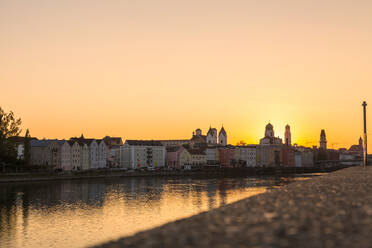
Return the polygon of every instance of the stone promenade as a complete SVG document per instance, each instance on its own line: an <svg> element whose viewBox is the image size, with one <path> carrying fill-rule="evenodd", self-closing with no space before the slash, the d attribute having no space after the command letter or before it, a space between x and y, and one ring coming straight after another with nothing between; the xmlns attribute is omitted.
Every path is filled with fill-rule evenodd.
<svg viewBox="0 0 372 248"><path fill-rule="evenodd" d="M210 247L214 248L241 247L261 248L266 247L359 247L357 248L372 247L372 167L355 167L341 170L306 181L296 182L275 190L230 204L214 210L164 225L154 229L136 234L136 235L98 246L103 248L126 247L154 248L171 247Z"/></svg>

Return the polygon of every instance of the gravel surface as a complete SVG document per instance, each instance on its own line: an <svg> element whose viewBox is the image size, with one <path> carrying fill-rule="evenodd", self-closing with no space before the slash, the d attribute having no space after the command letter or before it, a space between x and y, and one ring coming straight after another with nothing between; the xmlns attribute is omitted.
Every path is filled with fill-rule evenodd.
<svg viewBox="0 0 372 248"><path fill-rule="evenodd" d="M143 248L168 247L250 247L254 248L267 247L372 247L372 167L355 167L341 170L306 181L296 182L277 189L230 204L217 209L164 225L154 229L139 233L133 236L107 243L97 247L107 248L122 247L139 247Z"/></svg>

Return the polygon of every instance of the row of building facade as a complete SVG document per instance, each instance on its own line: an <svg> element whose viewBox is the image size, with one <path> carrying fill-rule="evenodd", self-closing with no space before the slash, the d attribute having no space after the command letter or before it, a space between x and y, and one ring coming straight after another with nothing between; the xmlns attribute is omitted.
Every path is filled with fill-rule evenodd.
<svg viewBox="0 0 372 248"><path fill-rule="evenodd" d="M86 139L83 135L66 140L48 139L39 140L34 137L31 141L31 164L56 169L67 170L83 170L116 167L128 169L155 168L165 167L179 169L187 169L203 167L268 167L279 166L302 167L312 167L320 156L327 156L321 159L339 160L344 154L344 158L352 159L362 152L362 142L341 153L333 150L327 150L325 133L322 129L319 149L315 147L311 148L297 146L291 144L291 135L290 126L286 126L284 135L285 139L284 144L279 137L275 137L273 125L269 123L266 127L264 136L257 145L241 145L233 146L227 144L227 133L222 126L217 136L217 129L210 127L206 135L202 135L202 130L197 128L190 139L176 140L127 140L124 144L121 138L107 136L102 139ZM17 149L20 158L23 152L22 141Z"/></svg>
<svg viewBox="0 0 372 248"><path fill-rule="evenodd" d="M87 139L82 135L80 138L75 137L68 140L48 139L39 140L33 137L30 142L30 152L31 156L30 160L30 164L40 166L51 169L57 169L69 171L72 170L83 170L105 168L109 166L119 166L118 158L119 148L123 143L121 138L116 138L106 137L102 139ZM18 158L22 159L24 148L23 142L17 143Z"/></svg>

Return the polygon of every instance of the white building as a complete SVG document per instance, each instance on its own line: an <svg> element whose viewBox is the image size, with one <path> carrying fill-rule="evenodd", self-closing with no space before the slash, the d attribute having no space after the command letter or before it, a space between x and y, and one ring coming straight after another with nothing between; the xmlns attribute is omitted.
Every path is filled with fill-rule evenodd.
<svg viewBox="0 0 372 248"><path fill-rule="evenodd" d="M227 135L225 130L224 127L222 127L219 133L218 138L219 141L219 145L226 146L227 144Z"/></svg>
<svg viewBox="0 0 372 248"><path fill-rule="evenodd" d="M108 149L106 144L104 140L102 139L97 140L95 139L85 139L83 135L79 138L71 138L70 141L77 141L82 149L81 151L82 155L80 157L80 161L81 169L91 169L105 168L107 164L107 156L108 158L107 151ZM88 164L86 160L87 156L88 158ZM88 168L87 168L87 164L89 165ZM87 155L88 152L88 156Z"/></svg>
<svg viewBox="0 0 372 248"><path fill-rule="evenodd" d="M217 144L217 129L215 128L211 128L211 126L207 134L206 140L207 144Z"/></svg>
<svg viewBox="0 0 372 248"><path fill-rule="evenodd" d="M90 161L89 157L90 155L89 147L86 143L79 141L80 151L80 168L83 170L87 170L89 169Z"/></svg>
<svg viewBox="0 0 372 248"><path fill-rule="evenodd" d="M107 159L107 146L103 139L99 140L96 140L98 147L98 168L104 168L106 167Z"/></svg>
<svg viewBox="0 0 372 248"><path fill-rule="evenodd" d="M56 142L60 145L61 149L60 148L61 154L61 168L64 170L72 170L71 161L71 147L69 143L65 140L61 140L63 141L58 141Z"/></svg>
<svg viewBox="0 0 372 248"><path fill-rule="evenodd" d="M158 141L133 140L126 140L125 144L120 147L120 167L131 169L144 168L150 168L165 167L165 161L166 151L164 146Z"/></svg>
<svg viewBox="0 0 372 248"><path fill-rule="evenodd" d="M80 159L81 155L81 147L77 141L71 141L71 139L68 143L70 144L71 148L71 166L72 170L80 170L81 168L81 163Z"/></svg>
<svg viewBox="0 0 372 248"><path fill-rule="evenodd" d="M97 140L91 139L87 139L87 143L89 148L89 169L95 169L99 168L99 156L98 145L96 141Z"/></svg>
<svg viewBox="0 0 372 248"><path fill-rule="evenodd" d="M205 151L206 155L207 165L218 165L220 164L219 159L219 155L218 148L216 147L207 147Z"/></svg>

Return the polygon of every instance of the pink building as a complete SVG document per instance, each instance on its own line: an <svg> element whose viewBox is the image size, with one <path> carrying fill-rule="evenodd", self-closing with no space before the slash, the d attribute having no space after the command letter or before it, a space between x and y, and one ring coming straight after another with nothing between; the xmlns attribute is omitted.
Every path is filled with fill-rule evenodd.
<svg viewBox="0 0 372 248"><path fill-rule="evenodd" d="M175 168L179 169L181 168L180 161L180 155L182 151L184 148L181 146L174 146L172 147L167 147L166 150L166 164L168 168Z"/></svg>
<svg viewBox="0 0 372 248"><path fill-rule="evenodd" d="M220 163L222 168L233 167L235 166L235 155L234 157L235 153L234 147L230 146L224 146L226 147L222 147L218 148L219 154Z"/></svg>

